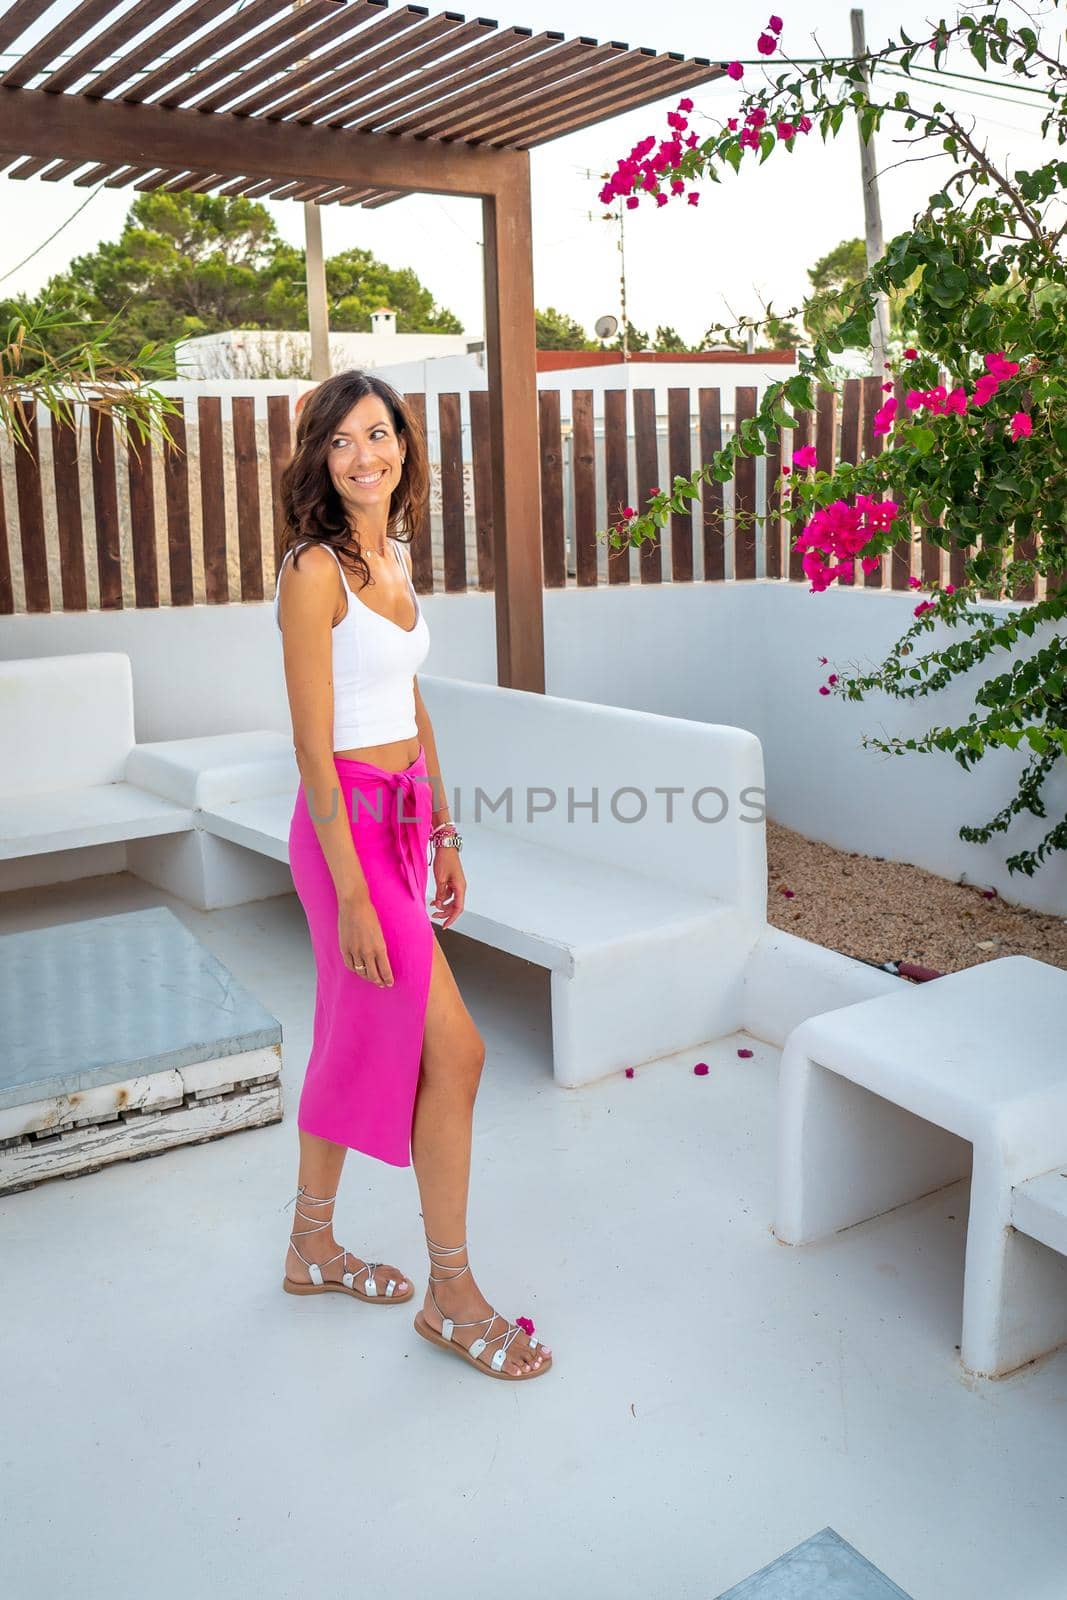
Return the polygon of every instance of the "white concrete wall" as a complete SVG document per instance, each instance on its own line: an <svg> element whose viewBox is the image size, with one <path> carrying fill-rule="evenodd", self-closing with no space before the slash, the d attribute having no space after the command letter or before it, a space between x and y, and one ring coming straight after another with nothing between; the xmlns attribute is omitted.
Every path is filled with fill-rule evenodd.
<svg viewBox="0 0 1067 1600"><path fill-rule="evenodd" d="M816 692L826 673L843 664L874 665L904 630L912 616L914 594L842 590L813 596L804 585L772 582L674 585L545 591L547 691L574 698L729 723L751 729L763 742L771 817L834 845L917 864L943 876L996 887L1006 899L1067 915L1067 856L1055 856L1033 880L1006 872L1003 856L1036 840L1067 807L1067 774L1059 774L1048 790L1049 820L1018 818L1009 834L984 847L966 844L955 836L961 822L982 823L1012 795L1025 755L1006 751L988 754L970 774L941 754L888 757L860 745L862 732L909 734L966 718L972 699L962 688L908 704L878 695L854 705ZM270 605L230 605L140 611L13 616L0 621L0 658L107 649L125 650L133 661L137 737L140 741L250 728L290 729L279 642ZM496 666L493 596L470 593L422 599L433 641L425 671L494 683Z"/></svg>

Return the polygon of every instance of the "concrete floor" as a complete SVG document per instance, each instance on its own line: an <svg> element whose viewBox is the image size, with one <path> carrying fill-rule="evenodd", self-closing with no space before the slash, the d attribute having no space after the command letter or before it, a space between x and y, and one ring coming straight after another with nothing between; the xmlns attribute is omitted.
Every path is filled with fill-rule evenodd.
<svg viewBox="0 0 1067 1600"><path fill-rule="evenodd" d="M371 1591L399 1596L709 1600L829 1524L915 1600L1062 1600L1067 1593L1067 1351L998 1384L965 1379L957 1366L967 1185L958 1185L818 1246L792 1251L772 1238L775 1050L739 1036L570 1092L551 1079L547 973L444 933L445 948L489 1050L476 1112L469 1237L479 1284L509 1315L530 1314L556 1354L552 1373L519 1386L486 1379L416 1337L407 1310L370 1308L342 1296L294 1299L279 1289L296 1179L295 1107L309 1043L314 975L302 912L294 895L205 916L125 874L0 897L0 932L166 902L283 1023L287 1111L284 1123L0 1199L3 1272L0 1320L0 1539L4 1600L334 1600ZM414 1172L350 1156L337 1209L337 1235L354 1251L397 1261L423 1291L425 1262Z"/></svg>

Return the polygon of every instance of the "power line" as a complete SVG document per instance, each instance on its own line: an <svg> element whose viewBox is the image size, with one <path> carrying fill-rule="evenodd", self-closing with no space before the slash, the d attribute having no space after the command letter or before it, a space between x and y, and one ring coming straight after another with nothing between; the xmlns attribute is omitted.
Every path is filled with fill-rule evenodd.
<svg viewBox="0 0 1067 1600"><path fill-rule="evenodd" d="M106 180L102 180L90 193L82 203L53 233L18 263L6 272L0 275L0 282L4 281L27 264L53 241L79 214L100 191Z"/></svg>

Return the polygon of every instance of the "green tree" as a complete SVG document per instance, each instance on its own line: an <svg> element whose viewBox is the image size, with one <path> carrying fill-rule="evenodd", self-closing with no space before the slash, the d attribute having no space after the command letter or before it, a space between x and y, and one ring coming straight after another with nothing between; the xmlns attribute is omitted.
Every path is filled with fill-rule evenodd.
<svg viewBox="0 0 1067 1600"><path fill-rule="evenodd" d="M147 341L169 341L235 328L307 328L304 252L283 241L267 208L244 198L157 192L138 197L127 216L121 236L72 261L69 267L50 281L41 297L44 304L76 307L97 323L117 318L110 349L115 359L129 359ZM452 313L436 306L432 296L409 268L391 269L366 250L350 249L325 262L330 326L338 331L370 331L370 312L384 305L396 311L398 331L462 333L462 325Z"/></svg>
<svg viewBox="0 0 1067 1600"><path fill-rule="evenodd" d="M536 349L541 350L591 350L600 348L599 341L589 338L580 323L565 313L550 306L546 311L535 311L536 325Z"/></svg>

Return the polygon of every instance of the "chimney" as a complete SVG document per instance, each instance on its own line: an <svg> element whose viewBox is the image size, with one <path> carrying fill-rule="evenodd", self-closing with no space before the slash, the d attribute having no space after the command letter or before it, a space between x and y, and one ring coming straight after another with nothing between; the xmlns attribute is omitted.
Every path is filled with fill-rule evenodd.
<svg viewBox="0 0 1067 1600"><path fill-rule="evenodd" d="M379 308L371 313L372 333L379 334L396 335L396 313L388 308Z"/></svg>

